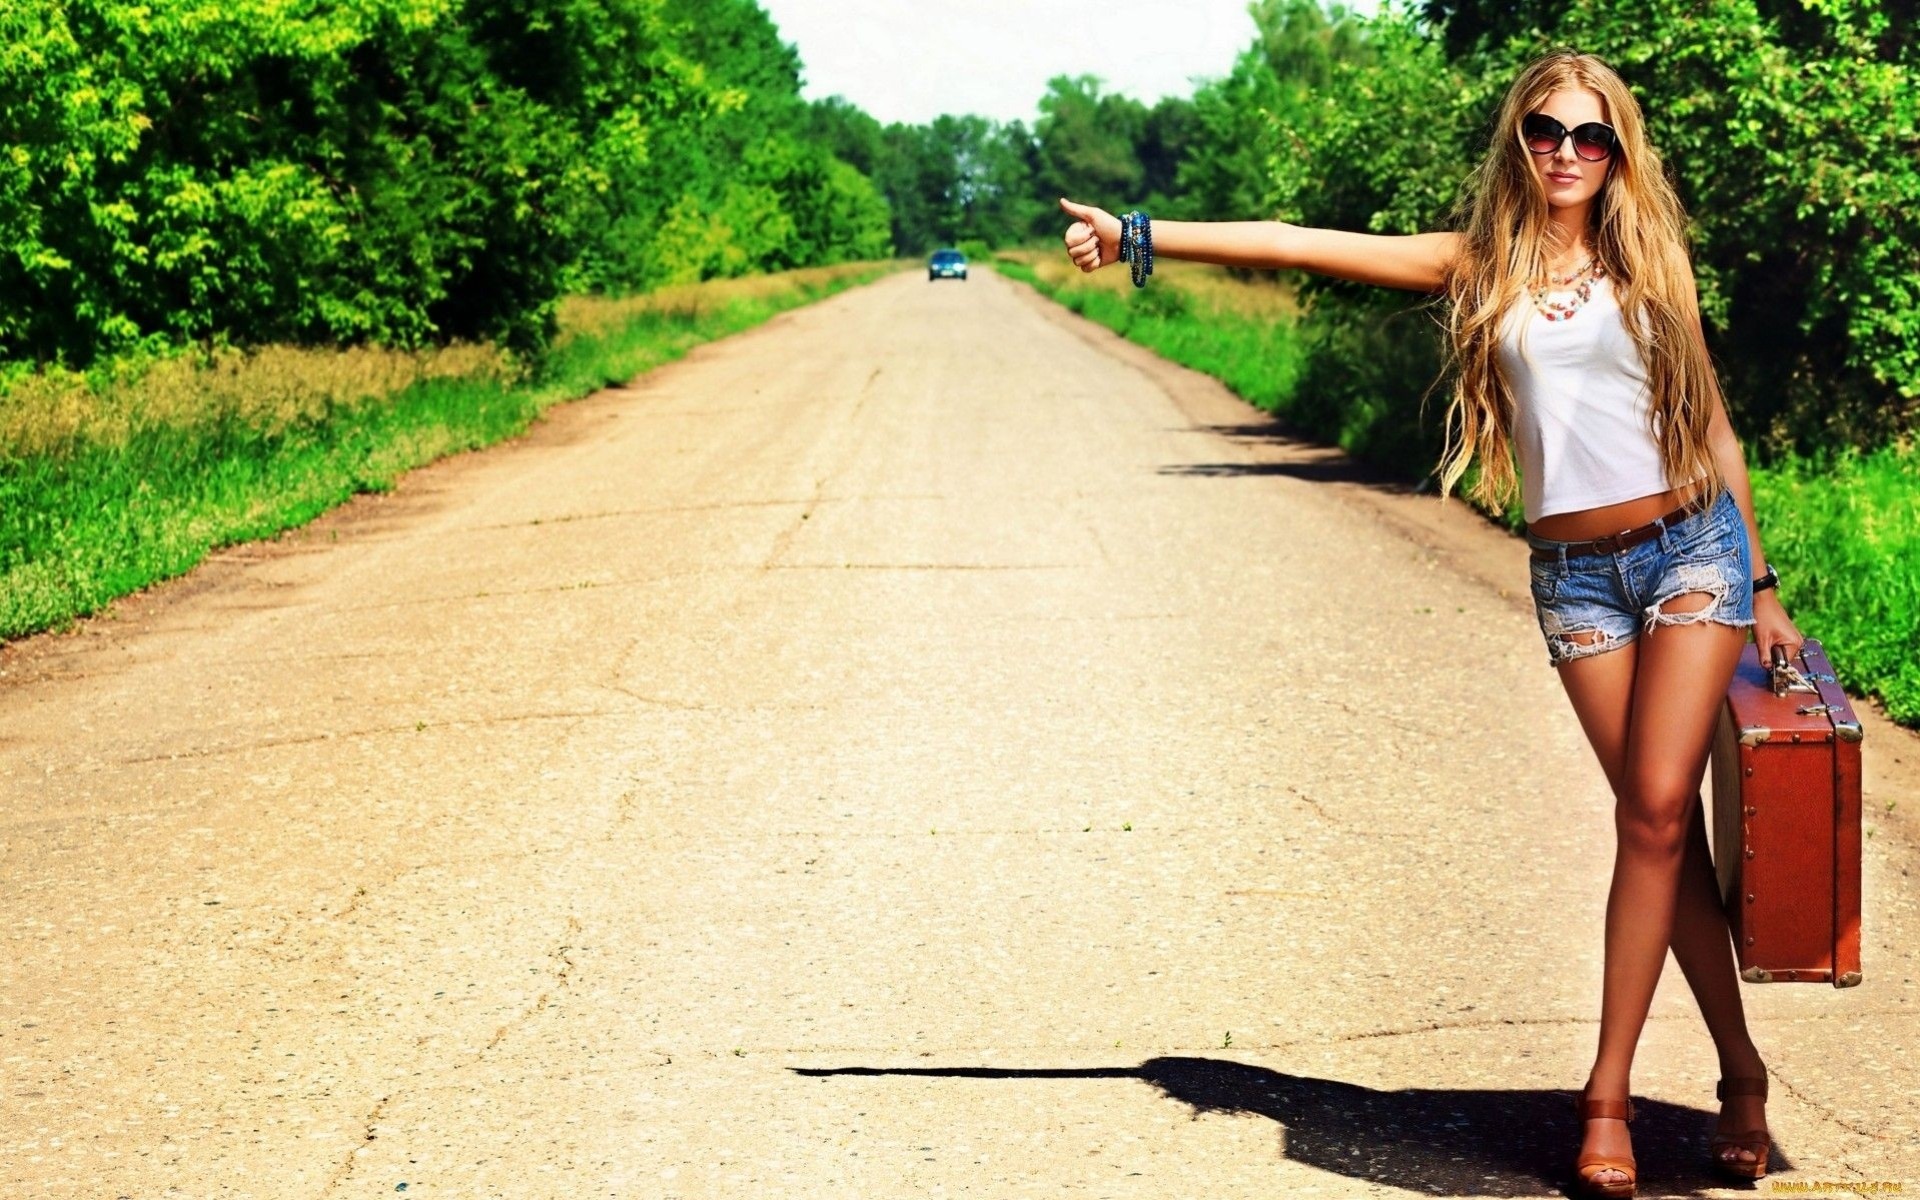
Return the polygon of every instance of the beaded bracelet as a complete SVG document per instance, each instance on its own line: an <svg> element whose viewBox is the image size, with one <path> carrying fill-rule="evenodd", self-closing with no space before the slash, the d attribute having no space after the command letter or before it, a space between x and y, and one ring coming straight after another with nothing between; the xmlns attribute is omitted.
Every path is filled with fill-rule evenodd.
<svg viewBox="0 0 1920 1200"><path fill-rule="evenodd" d="M1137 286L1144 286L1146 278L1152 275L1154 263L1153 244L1150 221L1145 213L1141 211L1139 220L1140 226L1139 238L1144 247L1144 268L1140 275Z"/></svg>
<svg viewBox="0 0 1920 1200"><path fill-rule="evenodd" d="M1144 287L1152 271L1153 259L1150 220L1144 212L1136 209L1124 214L1121 219L1121 233L1120 256L1122 261L1130 264L1132 281L1135 287Z"/></svg>

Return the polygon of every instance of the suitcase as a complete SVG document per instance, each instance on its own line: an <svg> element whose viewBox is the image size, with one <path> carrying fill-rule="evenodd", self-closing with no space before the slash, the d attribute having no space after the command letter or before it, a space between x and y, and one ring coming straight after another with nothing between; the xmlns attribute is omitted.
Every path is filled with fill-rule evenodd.
<svg viewBox="0 0 1920 1200"><path fill-rule="evenodd" d="M1760 664L1757 645L1748 644L1730 685L1712 749L1713 854L1743 979L1749 982L1810 981L1845 987L1860 983L1861 728L1819 642L1807 638L1797 663L1786 662L1783 651L1772 667Z"/></svg>

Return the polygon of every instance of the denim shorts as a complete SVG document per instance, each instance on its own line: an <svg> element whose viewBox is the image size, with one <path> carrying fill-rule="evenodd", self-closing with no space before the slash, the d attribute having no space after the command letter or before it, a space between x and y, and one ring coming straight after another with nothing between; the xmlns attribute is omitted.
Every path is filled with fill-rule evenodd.
<svg viewBox="0 0 1920 1200"><path fill-rule="evenodd" d="M1527 534L1529 546L1556 554L1553 560L1530 559L1530 582L1536 613L1552 666L1615 649L1660 626L1713 622L1744 628L1754 625L1750 549L1743 517L1730 492L1723 489L1711 505L1661 529L1659 535L1615 553L1568 557L1563 543ZM1712 601L1695 611L1667 613L1661 607L1669 600L1688 593L1709 593Z"/></svg>

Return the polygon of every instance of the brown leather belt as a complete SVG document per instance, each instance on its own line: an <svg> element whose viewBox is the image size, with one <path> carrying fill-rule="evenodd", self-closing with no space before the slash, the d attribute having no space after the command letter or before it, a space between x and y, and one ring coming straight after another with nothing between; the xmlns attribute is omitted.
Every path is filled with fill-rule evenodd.
<svg viewBox="0 0 1920 1200"><path fill-rule="evenodd" d="M1669 528L1686 517L1705 510L1710 505L1705 497L1698 497L1656 520L1618 533L1587 541L1556 543L1556 548L1533 547L1530 557L1538 561L1557 561L1562 547L1568 558L1615 553L1658 536L1664 527Z"/></svg>

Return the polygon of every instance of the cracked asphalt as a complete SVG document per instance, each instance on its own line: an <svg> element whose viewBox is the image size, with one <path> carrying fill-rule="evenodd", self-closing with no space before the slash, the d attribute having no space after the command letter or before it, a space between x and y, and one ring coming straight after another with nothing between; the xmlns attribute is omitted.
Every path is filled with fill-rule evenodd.
<svg viewBox="0 0 1920 1200"><path fill-rule="evenodd" d="M1567 1096L1582 1083L1596 1033L1611 801L1546 660L1526 599L1523 546L1455 505L1406 494L1278 431L1211 382L1160 362L987 271L960 285L901 274L788 315L554 414L518 443L439 464L277 541L238 548L72 632L0 652L0 1194L11 1197L1359 1196L1557 1196L1578 1138ZM1749 986L1748 1011L1773 1069L1777 1180L1920 1184L1913 736L1869 720L1863 987ZM1715 1059L1677 968L1668 967L1635 1071L1643 1195L1704 1195Z"/></svg>

